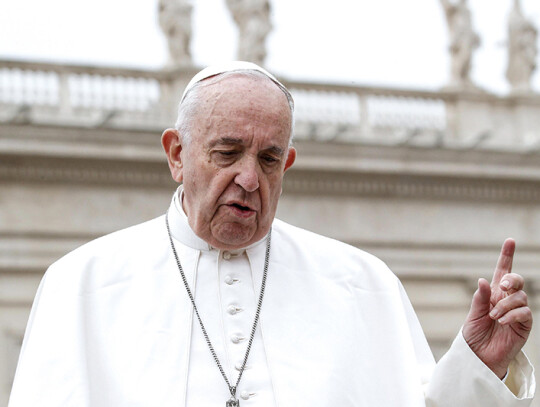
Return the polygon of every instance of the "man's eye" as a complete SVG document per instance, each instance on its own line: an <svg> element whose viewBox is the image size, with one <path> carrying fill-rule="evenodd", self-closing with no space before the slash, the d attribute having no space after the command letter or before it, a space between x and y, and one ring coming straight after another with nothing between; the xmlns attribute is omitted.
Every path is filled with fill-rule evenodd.
<svg viewBox="0 0 540 407"><path fill-rule="evenodd" d="M279 160L274 157L270 156L263 156L262 158L265 162L270 164L271 163L277 162Z"/></svg>
<svg viewBox="0 0 540 407"><path fill-rule="evenodd" d="M218 152L221 156L226 157L231 157L236 154L236 151L220 151Z"/></svg>

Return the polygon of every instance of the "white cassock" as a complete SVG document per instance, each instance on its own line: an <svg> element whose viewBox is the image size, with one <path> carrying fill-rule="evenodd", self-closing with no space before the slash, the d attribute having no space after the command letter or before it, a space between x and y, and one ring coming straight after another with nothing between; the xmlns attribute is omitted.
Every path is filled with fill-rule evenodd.
<svg viewBox="0 0 540 407"><path fill-rule="evenodd" d="M508 407L530 405L535 386L531 365L522 353L513 361L505 385L472 353L460 333L445 358L435 363L416 316L399 281L380 260L353 247L274 220L267 285L260 318L248 364L237 392L241 406L274 407L435 407ZM79 248L53 264L43 278L29 320L10 401L9 407L134 407L138 406L189 407L224 406L230 395L202 335L173 256L163 217L102 237ZM228 377L234 383L246 348L261 285L265 252L265 239L243 250L230 252L214 249L194 234L175 194L169 213L172 234L183 267L207 331Z"/></svg>

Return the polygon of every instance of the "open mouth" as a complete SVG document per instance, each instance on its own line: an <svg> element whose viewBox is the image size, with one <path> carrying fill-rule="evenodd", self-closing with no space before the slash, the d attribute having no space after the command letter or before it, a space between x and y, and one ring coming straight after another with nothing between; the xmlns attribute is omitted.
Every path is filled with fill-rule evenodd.
<svg viewBox="0 0 540 407"><path fill-rule="evenodd" d="M228 204L228 206L236 215L237 216L242 217L246 217L244 218L250 217L255 214L254 210L247 206L242 205L238 203L230 203L232 204Z"/></svg>
<svg viewBox="0 0 540 407"><path fill-rule="evenodd" d="M231 204L231 206L239 209L243 211L251 211L251 208L247 207L248 206L243 206L239 204L235 203Z"/></svg>

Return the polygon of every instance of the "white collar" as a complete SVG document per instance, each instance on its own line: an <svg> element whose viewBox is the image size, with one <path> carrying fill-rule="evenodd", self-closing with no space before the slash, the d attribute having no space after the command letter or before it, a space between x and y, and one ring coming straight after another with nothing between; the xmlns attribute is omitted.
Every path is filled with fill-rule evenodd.
<svg viewBox="0 0 540 407"><path fill-rule="evenodd" d="M169 209L169 223L172 236L177 240L183 244L194 249L207 251L216 249L209 244L204 240L197 236L188 223L188 219L183 209L182 203L183 193L183 187L181 184L174 194ZM262 239L244 248L233 250L227 250L233 254L239 254L266 241L267 234Z"/></svg>

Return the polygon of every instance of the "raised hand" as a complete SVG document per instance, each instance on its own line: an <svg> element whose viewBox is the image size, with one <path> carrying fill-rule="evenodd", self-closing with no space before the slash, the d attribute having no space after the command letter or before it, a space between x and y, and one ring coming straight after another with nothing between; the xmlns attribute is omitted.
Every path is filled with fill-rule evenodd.
<svg viewBox="0 0 540 407"><path fill-rule="evenodd" d="M476 354L495 374L501 378L506 374L509 364L519 352L526 342L532 327L532 314L527 304L527 294L523 291L524 281L520 275L511 273L515 246L514 239L507 239L503 244L491 284L486 280L482 278L478 281L478 288L473 297L471 308L462 330L464 338L470 347Z"/></svg>

